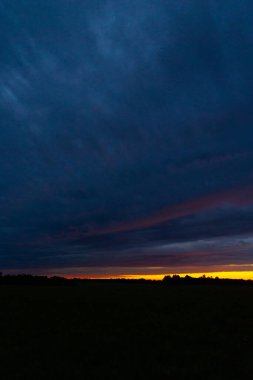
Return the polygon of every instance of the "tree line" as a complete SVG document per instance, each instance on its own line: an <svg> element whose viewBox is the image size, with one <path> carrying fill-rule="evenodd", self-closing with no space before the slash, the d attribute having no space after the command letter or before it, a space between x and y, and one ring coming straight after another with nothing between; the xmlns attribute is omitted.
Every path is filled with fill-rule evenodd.
<svg viewBox="0 0 253 380"><path fill-rule="evenodd" d="M50 276L45 276L26 274L21 274L13 275L9 274L3 275L0 271L0 285L33 285L62 286L71 286L85 283L90 282L97 282L101 283L105 282L116 283L127 283L131 284L142 283L148 284L153 283L153 284L170 285L241 285L253 285L253 280L233 279L227 279L216 277L215 278L206 276L204 275L198 278L187 275L184 277L177 275L167 275L161 280L153 280L141 278L139 279L127 279L123 278L111 279L94 279L84 278L86 279L78 278L69 279L62 277L56 276L48 277Z"/></svg>

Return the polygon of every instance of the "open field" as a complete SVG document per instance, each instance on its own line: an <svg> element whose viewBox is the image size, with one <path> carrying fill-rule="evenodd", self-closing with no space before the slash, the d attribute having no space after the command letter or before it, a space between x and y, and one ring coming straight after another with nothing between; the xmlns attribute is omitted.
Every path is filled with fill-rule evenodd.
<svg viewBox="0 0 253 380"><path fill-rule="evenodd" d="M116 283L90 282L75 286L0 286L0 345L1 379L117 379L121 380L130 379L252 379L253 367L253 287L204 285L200 286L172 286L160 284Z"/></svg>

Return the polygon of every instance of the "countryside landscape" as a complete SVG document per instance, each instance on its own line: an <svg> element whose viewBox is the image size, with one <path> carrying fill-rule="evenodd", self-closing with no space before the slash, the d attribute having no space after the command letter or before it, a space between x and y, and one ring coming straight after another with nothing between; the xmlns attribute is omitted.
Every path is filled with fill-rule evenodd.
<svg viewBox="0 0 253 380"><path fill-rule="evenodd" d="M253 379L253 34L253 0L0 0L0 380L235 380Z"/></svg>

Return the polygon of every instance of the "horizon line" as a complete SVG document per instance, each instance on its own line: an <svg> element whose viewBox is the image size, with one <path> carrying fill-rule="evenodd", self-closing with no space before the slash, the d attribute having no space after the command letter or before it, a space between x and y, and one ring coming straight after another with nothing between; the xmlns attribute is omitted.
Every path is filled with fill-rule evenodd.
<svg viewBox="0 0 253 380"><path fill-rule="evenodd" d="M186 273L174 272L162 273L152 274L148 273L144 274L131 274L127 273L123 274L117 274L95 275L88 275L66 274L66 275L58 273L45 274L41 273L30 273L26 271L22 271L14 273L4 273L0 271L3 276L10 275L29 275L36 276L57 277L61 277L66 279L97 280L123 279L136 280L141 279L148 280L161 281L166 276L172 276L177 275L183 278L189 276L193 278L199 278L205 276L211 278L228 279L249 280L253 280L253 271L217 271L209 272L205 271L199 272L190 272Z"/></svg>

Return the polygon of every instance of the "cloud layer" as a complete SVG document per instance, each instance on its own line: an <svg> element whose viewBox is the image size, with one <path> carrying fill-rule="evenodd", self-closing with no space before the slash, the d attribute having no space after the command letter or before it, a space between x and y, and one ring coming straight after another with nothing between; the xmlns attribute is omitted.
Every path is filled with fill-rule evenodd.
<svg viewBox="0 0 253 380"><path fill-rule="evenodd" d="M9 269L105 266L139 266L202 265L252 263L250 239L253 224L253 173L252 124L253 4L248 0L240 4L236 1L170 1L131 0L127 2L116 0L57 1L47 0L22 0L9 2L0 0L1 39L0 84L0 267ZM175 247L188 247L187 253L183 250Z"/></svg>

